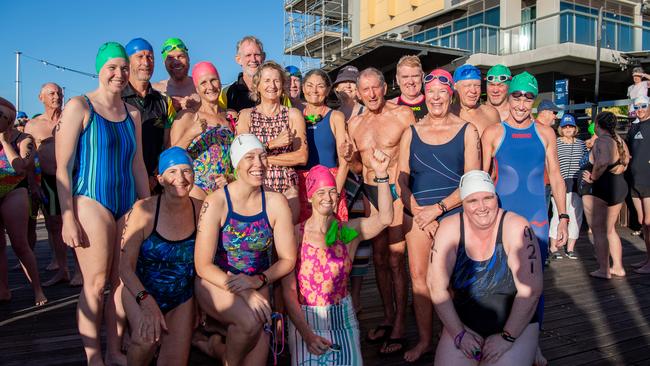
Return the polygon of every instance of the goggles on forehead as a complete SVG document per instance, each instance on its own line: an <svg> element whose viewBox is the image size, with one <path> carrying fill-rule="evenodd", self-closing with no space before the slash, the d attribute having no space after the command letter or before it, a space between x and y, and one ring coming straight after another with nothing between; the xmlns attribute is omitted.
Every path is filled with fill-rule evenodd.
<svg viewBox="0 0 650 366"><path fill-rule="evenodd" d="M503 83L511 80L512 78L511 76L505 75L488 75L485 80L491 83Z"/></svg>
<svg viewBox="0 0 650 366"><path fill-rule="evenodd" d="M451 81L447 77L443 75L439 75L427 74L423 79L424 83L427 84L437 79L441 83L450 87L452 87Z"/></svg>
<svg viewBox="0 0 650 366"><path fill-rule="evenodd" d="M181 45L171 44L164 47L161 52L163 55L167 54L172 51L177 50L187 53L188 53L188 48Z"/></svg>
<svg viewBox="0 0 650 366"><path fill-rule="evenodd" d="M636 110L642 109L646 109L648 108L648 104L635 104L634 106L633 104L633 109Z"/></svg>
<svg viewBox="0 0 650 366"><path fill-rule="evenodd" d="M515 98L518 98L523 96L528 99L535 99L535 95L534 94L530 92L517 91L510 94Z"/></svg>

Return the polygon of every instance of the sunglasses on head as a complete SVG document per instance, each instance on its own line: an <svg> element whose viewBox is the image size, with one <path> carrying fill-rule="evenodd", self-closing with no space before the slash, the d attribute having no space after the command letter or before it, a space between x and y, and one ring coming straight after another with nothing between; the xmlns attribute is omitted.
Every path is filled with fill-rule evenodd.
<svg viewBox="0 0 650 366"><path fill-rule="evenodd" d="M515 98L518 98L523 96L527 99L535 99L535 95L533 93L529 92L528 92L517 91L510 94Z"/></svg>
<svg viewBox="0 0 650 366"><path fill-rule="evenodd" d="M644 109L648 108L648 104L635 104L634 106L633 104L633 109L635 110Z"/></svg>
<svg viewBox="0 0 650 366"><path fill-rule="evenodd" d="M508 81L512 79L512 77L507 75L488 75L486 78L487 81L491 83L502 83Z"/></svg>
<svg viewBox="0 0 650 366"><path fill-rule="evenodd" d="M452 85L450 79L443 75L439 75L427 74L423 79L424 83L427 84L437 79L438 80L443 84L452 87Z"/></svg>

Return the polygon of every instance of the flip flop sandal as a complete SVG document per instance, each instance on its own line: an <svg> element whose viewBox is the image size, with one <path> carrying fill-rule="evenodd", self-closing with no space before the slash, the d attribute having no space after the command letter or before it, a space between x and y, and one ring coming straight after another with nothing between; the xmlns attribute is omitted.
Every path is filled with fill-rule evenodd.
<svg viewBox="0 0 650 366"><path fill-rule="evenodd" d="M383 345L379 351L380 356L381 355L391 355L399 353L403 353L405 351L406 343L406 338L400 337L402 338L387 338L383 344ZM393 346L394 345L399 345L400 347L394 350L390 351L382 352L381 350L391 346Z"/></svg>
<svg viewBox="0 0 650 366"><path fill-rule="evenodd" d="M389 338L392 331L393 327L392 325L380 325L372 329L372 332L375 336L379 331L383 331L383 335L376 338L370 338L369 336L369 332L366 336L366 342L372 345L382 344Z"/></svg>

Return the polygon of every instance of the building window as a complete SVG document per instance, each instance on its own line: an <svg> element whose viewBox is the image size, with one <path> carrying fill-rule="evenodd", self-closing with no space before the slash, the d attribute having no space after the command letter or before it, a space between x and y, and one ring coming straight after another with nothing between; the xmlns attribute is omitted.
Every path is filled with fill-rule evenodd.
<svg viewBox="0 0 650 366"><path fill-rule="evenodd" d="M597 21L598 9L596 6L605 5L605 10L603 13L603 24L601 44L602 47L625 52L634 50L634 33L633 28L634 22L630 7L613 2L592 1L590 6L579 5L572 2L562 1L560 4L560 10L565 12L560 15L560 43L573 42L582 44L595 46L597 35Z"/></svg>

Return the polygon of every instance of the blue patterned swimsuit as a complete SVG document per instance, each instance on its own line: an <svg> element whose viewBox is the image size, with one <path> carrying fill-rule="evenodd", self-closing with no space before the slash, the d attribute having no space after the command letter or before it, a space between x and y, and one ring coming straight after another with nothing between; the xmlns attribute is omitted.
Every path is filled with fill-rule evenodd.
<svg viewBox="0 0 650 366"><path fill-rule="evenodd" d="M136 274L145 288L154 298L163 314L192 298L195 274L194 259L194 250L196 231L196 218L194 212L194 204L191 199L195 230L191 235L182 240L168 240L156 231L157 226L161 199L162 196L158 196L153 231L143 242L140 248L136 269Z"/></svg>
<svg viewBox="0 0 650 366"><path fill-rule="evenodd" d="M261 273L270 267L271 261L271 251L273 243L273 232L266 211L265 193L262 188L262 209L259 214L248 216L240 215L234 211L227 185L224 189L228 207L228 213L224 225L220 230L218 247L214 262L224 271L228 271L234 274L243 273L249 275Z"/></svg>

